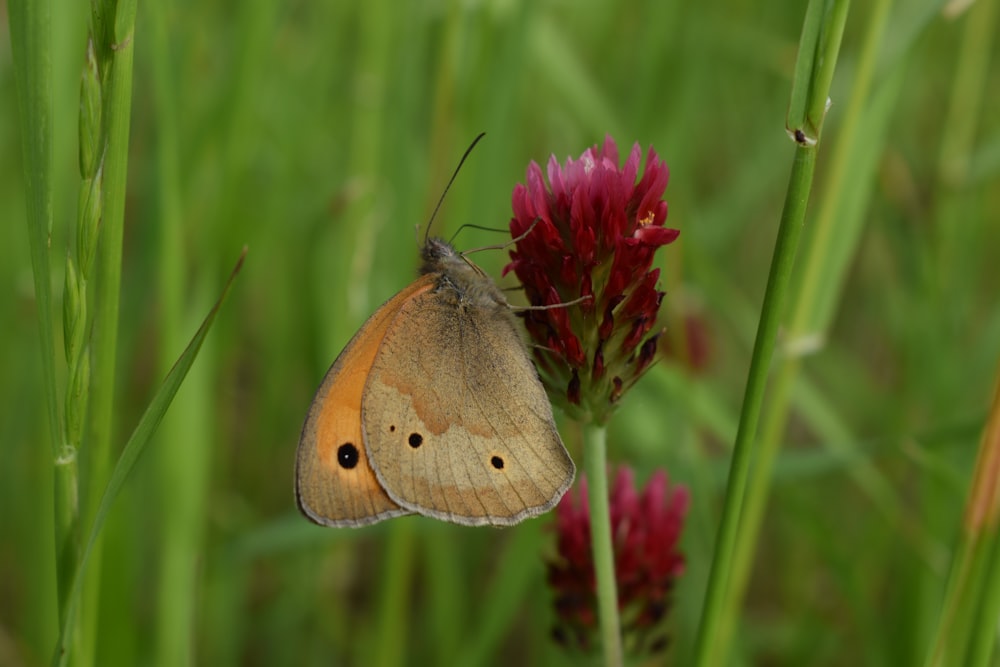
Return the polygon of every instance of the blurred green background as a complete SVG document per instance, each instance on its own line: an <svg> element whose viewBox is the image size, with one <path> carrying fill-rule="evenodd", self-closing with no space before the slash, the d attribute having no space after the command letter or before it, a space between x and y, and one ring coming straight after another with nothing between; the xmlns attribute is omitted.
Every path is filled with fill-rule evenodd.
<svg viewBox="0 0 1000 667"><path fill-rule="evenodd" d="M659 255L669 331L693 317L707 336L708 364L695 370L677 358L660 363L628 396L611 426L610 456L633 466L642 480L656 467L690 488L693 501L682 543L689 565L674 594L668 660L685 665L694 641L749 357L793 151L783 125L803 8L799 2L526 1L138 3L115 428L123 444L161 379L207 311L244 243L250 247L246 265L189 378L110 517L102 564L97 665L577 664L547 638L554 619L542 559L554 551L549 516L509 530L468 529L410 517L360 530L322 529L297 515L291 490L297 436L313 392L342 345L377 305L411 280L417 265L416 226L425 223L462 151L479 131L487 132L448 195L434 231L447 238L464 222L503 228L510 219L510 192L531 160L573 157L611 133L624 155L633 142L654 146L671 168L668 223L682 236ZM977 19L941 13L945 3L911 0L891 12L841 180L831 167L869 22L869 4L856 2L848 21L812 197L836 211L834 234L816 246L842 258L818 307L823 346L803 364L736 646L735 664L803 665L912 664L923 656L936 616L1000 349L1000 277L994 260L1000 244L1000 86L994 10ZM0 381L0 665L47 663L56 632L51 459L44 413L10 45L4 11L0 38ZM86 31L86 3L57 2L54 11L56 218L50 249L58 305L76 212L79 85ZM497 234L464 229L455 241L460 249L498 243ZM506 253L486 252L475 260L498 280ZM577 432L565 426L566 445L578 456Z"/></svg>

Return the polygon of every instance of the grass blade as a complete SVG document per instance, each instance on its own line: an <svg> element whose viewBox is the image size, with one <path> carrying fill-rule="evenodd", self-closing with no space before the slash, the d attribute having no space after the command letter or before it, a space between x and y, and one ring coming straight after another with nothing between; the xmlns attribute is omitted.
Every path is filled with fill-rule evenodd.
<svg viewBox="0 0 1000 667"><path fill-rule="evenodd" d="M52 170L53 160L52 138L53 132L52 112L53 98L51 51L51 13L49 0L12 0L9 5L10 36L20 120L27 210L28 235L34 282L34 297L36 301L46 409L53 462L60 459L60 436L55 363L56 358L49 245L53 216ZM65 600L65 587L71 574L72 562L63 556L71 552L73 516L72 497L61 493L55 502L55 539L57 554L57 578L60 602ZM56 490L66 489L57 479Z"/></svg>
<svg viewBox="0 0 1000 667"><path fill-rule="evenodd" d="M67 655L70 625L65 620L72 617L79 600L83 578L91 551L100 533L109 510L123 487L131 471L148 444L192 365L217 314L242 266L246 253L245 247L219 298L151 401L120 455L101 498L86 542L72 582L72 587L61 622L60 635L52 661L53 665L64 665Z"/></svg>

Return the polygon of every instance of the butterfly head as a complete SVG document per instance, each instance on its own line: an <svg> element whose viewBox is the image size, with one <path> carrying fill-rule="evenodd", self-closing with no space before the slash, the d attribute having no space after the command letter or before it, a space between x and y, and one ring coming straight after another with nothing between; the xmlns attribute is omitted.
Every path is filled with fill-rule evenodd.
<svg viewBox="0 0 1000 667"><path fill-rule="evenodd" d="M433 273L462 273L472 266L451 244L441 238L431 237L426 242L421 250L422 265L420 271L421 275Z"/></svg>

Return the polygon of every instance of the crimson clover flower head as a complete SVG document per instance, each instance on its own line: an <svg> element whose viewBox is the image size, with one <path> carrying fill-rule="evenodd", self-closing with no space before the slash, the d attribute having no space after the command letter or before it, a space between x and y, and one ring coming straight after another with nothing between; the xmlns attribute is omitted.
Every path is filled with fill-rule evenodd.
<svg viewBox="0 0 1000 667"><path fill-rule="evenodd" d="M642 492L635 487L633 471L623 465L617 471L610 494L610 514L616 577L622 622L622 634L630 655L645 655L665 648L666 640L664 627L674 582L684 569L684 558L677 547L689 503L689 494L685 487L669 484L666 473L661 470L654 473ZM556 508L557 558L548 563L548 581L555 594L557 624L554 630L554 637L564 645L585 651L594 650L599 639L596 591L592 555L586 477L581 475L579 486L565 495Z"/></svg>
<svg viewBox="0 0 1000 667"><path fill-rule="evenodd" d="M517 241L504 272L515 272L532 306L545 308L524 311L526 328L536 347L535 355L539 373L551 397L576 419L604 424L622 395L654 362L661 331L656 325L663 292L656 290L660 270L651 268L655 250L676 240L680 231L665 227L667 204L662 198L670 174L666 165L650 146L642 175L638 178L642 151L636 143L621 168L616 144L609 135L602 146L588 148L578 160L568 159L561 167L553 155L547 165L548 186L538 164L532 161L527 170L525 183L514 186L510 232Z"/></svg>

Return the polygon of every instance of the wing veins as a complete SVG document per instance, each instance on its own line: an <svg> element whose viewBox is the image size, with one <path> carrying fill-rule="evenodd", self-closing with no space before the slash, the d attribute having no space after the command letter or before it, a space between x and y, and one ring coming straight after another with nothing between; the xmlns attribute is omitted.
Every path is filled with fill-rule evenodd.
<svg viewBox="0 0 1000 667"><path fill-rule="evenodd" d="M481 401L477 399L475 393L471 393L474 399L477 407L484 420L490 427L497 439L503 442L504 438L500 436L498 429L492 421L488 418L487 413L483 410ZM517 490L516 486L512 484L511 486L521 503L522 512L530 507L529 505ZM531 443L529 439L524 437L523 433L517 432L521 440L527 443L530 448L537 454L537 452ZM476 329L477 336L481 341L483 338L476 327L475 321L470 319L471 328ZM529 477L528 479L535 488L542 495L541 491L536 483ZM515 461L519 461L515 454L508 447L508 452ZM510 418L510 412L500 404L501 409ZM463 368L465 365L465 358L463 354ZM510 419L510 422L516 424L516 420ZM505 501L504 506L510 509ZM465 377L463 373L463 382L465 382ZM496 483L492 483L495 489Z"/></svg>

